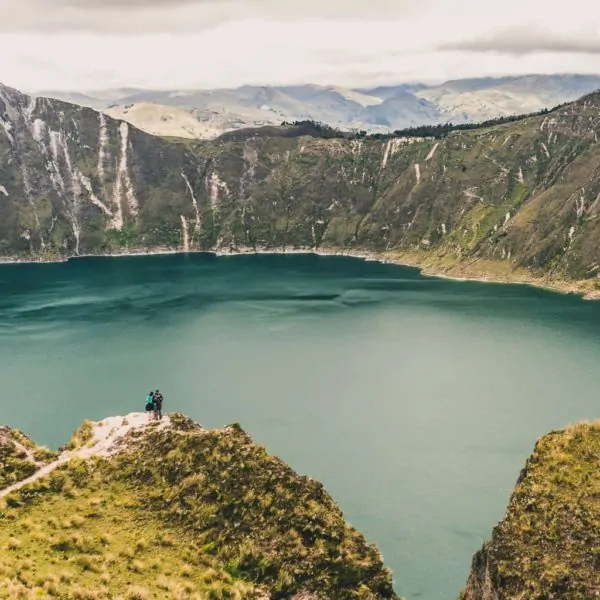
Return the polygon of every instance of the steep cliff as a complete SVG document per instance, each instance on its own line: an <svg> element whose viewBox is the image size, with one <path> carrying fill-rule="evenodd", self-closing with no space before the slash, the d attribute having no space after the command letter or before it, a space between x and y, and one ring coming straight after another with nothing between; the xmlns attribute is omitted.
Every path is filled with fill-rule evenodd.
<svg viewBox="0 0 600 600"><path fill-rule="evenodd" d="M494 530L492 537L474 557L471 571L462 600L587 600L600 596L600 421L593 424L581 424L543 437L537 442L534 452L521 474L504 519Z"/></svg>
<svg viewBox="0 0 600 600"><path fill-rule="evenodd" d="M298 475L251 440L238 425L209 431L178 413L148 425L146 414L135 413L97 423L85 423L59 456L44 455L45 462L12 479L13 484L0 492L0 598L127 599L172 598L177 600L271 598L395 600L390 576L377 549L367 543L362 535L346 523L339 508L318 482ZM4 465L0 465L0 481L6 481ZM6 428L5 435L23 439Z"/></svg>
<svg viewBox="0 0 600 600"><path fill-rule="evenodd" d="M90 110L48 99L33 100L11 89L0 88L0 201L0 254L6 257L56 257L161 247L189 250L235 248L323 248L411 255L445 268L486 260L509 272L519 267L549 279L585 280L593 287L600 270L600 143L600 92L548 114L490 128L453 133L444 139L345 140L286 135L274 128L222 137L212 142L172 142L151 136Z"/></svg>
<svg viewBox="0 0 600 600"><path fill-rule="evenodd" d="M194 214L194 201L186 192L185 167L193 184L197 187L197 163L182 147L142 133L123 122L114 121L92 110L52 100L30 98L8 88L0 87L0 219L0 253L6 255L68 256L125 246L139 232L145 234L147 244L171 243L177 245L181 238L181 214Z"/></svg>

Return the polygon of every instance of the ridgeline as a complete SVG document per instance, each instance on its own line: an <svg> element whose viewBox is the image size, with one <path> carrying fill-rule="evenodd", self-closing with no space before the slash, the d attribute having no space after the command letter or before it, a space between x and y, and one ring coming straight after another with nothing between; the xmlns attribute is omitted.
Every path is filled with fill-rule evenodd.
<svg viewBox="0 0 600 600"><path fill-rule="evenodd" d="M162 250L216 251L301 249L370 254L426 267L432 272L507 280L526 280L585 293L598 294L600 215L600 93L591 94L578 101L532 116L507 118L488 123L401 131L389 138L344 134L312 122L234 132L210 142L170 140L152 136L89 109L49 99L34 99L0 85L0 198L0 257L10 260L54 260L80 255Z"/></svg>
<svg viewBox="0 0 600 600"><path fill-rule="evenodd" d="M384 567L380 552L344 521L341 511L320 483L298 474L254 443L238 424L208 431L181 414L170 414L161 421L148 424L146 414L134 413L96 423L85 422L59 454L39 447L21 432L3 427L0 436L0 597L24 599L147 600L151 598L194 599L268 599L397 600L390 571ZM505 517L476 556L461 600L588 600L600 594L600 469L600 422L579 424L541 437L518 480Z"/></svg>
<svg viewBox="0 0 600 600"><path fill-rule="evenodd" d="M390 571L384 567L378 550L345 521L340 510L319 482L300 476L253 442L238 425L208 431L181 414L172 414L148 425L146 414L136 413L123 417L114 417L99 423L84 423L60 455L39 448L20 432L2 429L0 475L0 549L0 598L128 599L170 598L174 599L321 598L395 600Z"/></svg>

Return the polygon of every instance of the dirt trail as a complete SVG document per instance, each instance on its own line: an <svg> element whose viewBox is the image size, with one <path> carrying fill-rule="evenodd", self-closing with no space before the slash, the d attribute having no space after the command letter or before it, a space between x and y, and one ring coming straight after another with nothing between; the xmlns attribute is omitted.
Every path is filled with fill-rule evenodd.
<svg viewBox="0 0 600 600"><path fill-rule="evenodd" d="M37 460L36 459L32 450L13 438L12 437L11 441L21 453L25 454L28 460L37 466L42 467L44 463Z"/></svg>
<svg viewBox="0 0 600 600"><path fill-rule="evenodd" d="M35 465L41 467L44 463L37 461L32 450L18 440L14 433L9 427L4 426L0 426L0 444L12 444L21 455L25 455L28 460Z"/></svg>
<svg viewBox="0 0 600 600"><path fill-rule="evenodd" d="M79 458L88 458L94 456L106 457L119 452L124 437L131 431L144 428L149 425L147 413L131 413L124 417L120 416L110 417L101 421L92 423L92 429L93 437L89 444L74 450L66 450L54 461L42 467L31 476L14 484L0 491L0 499L28 485L49 474L57 468L72 459ZM151 424L158 430L164 429L170 426L170 419L166 414L158 425ZM24 450L35 464L40 464L35 461L32 452L23 446ZM20 450L22 445L16 442Z"/></svg>

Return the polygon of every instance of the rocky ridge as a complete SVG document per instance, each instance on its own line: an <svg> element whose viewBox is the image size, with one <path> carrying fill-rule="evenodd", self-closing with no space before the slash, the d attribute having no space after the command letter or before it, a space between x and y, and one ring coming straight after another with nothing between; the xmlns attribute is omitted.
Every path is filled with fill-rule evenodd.
<svg viewBox="0 0 600 600"><path fill-rule="evenodd" d="M540 439L519 478L504 519L494 530L491 540L475 555L466 588L461 596L461 600L539 600L543 599L570 600L588 600L600 596L600 477L598 467L600 456L600 422L581 424L548 434Z"/></svg>
<svg viewBox="0 0 600 600"><path fill-rule="evenodd" d="M361 534L345 523L341 511L319 483L296 473L254 443L238 425L209 431L180 414L169 415L159 423L148 423L146 414L134 413L96 423L85 422L62 452L22 474L0 491L0 596L19 598L76 598L133 600L154 597L180 599L233 598L284 598L395 599L390 572L384 567L378 550L366 542ZM5 438L20 439L22 434L3 429Z"/></svg>

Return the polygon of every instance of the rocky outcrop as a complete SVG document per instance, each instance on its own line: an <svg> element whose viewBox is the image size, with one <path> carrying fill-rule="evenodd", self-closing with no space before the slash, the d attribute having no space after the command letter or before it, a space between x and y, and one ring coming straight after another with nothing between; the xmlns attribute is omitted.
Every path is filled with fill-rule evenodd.
<svg viewBox="0 0 600 600"><path fill-rule="evenodd" d="M488 128L454 132L442 140L410 138L347 140L281 134L272 128L226 136L211 142L168 142L88 109L46 99L33 100L6 87L0 90L0 255L34 259L161 248L185 250L326 248L345 251L426 255L442 269L489 260L507 273L522 267L532 274L560 280L587 281L593 289L600 273L600 117L600 92L545 115Z"/></svg>
<svg viewBox="0 0 600 600"><path fill-rule="evenodd" d="M471 570L465 591L461 595L460 600L473 600L477 599L482 600L503 600L499 594L497 582L492 581L490 572L488 547L485 545L474 557L472 563Z"/></svg>
<svg viewBox="0 0 600 600"><path fill-rule="evenodd" d="M581 424L559 432L554 432L540 439L517 484L504 519L494 530L492 537L475 556L462 600L540 600L545 599L568 600L590 599L600 596L600 473L598 466L600 455L600 421L593 424Z"/></svg>
<svg viewBox="0 0 600 600"><path fill-rule="evenodd" d="M4 426L0 426L0 498L9 490L51 462L56 458L55 454L47 449L36 445L31 439L21 432Z"/></svg>
<svg viewBox="0 0 600 600"><path fill-rule="evenodd" d="M390 571L384 567L380 552L344 521L341 511L320 483L298 474L254 443L238 424L211 431L176 413L150 423L146 414L134 413L123 417L113 417L97 423L85 422L60 454L41 464L32 463L26 477L0 493L0 597L124 599L173 598L196 600L203 598L282 599L396 600ZM12 430L6 429L6 436L13 440Z"/></svg>

